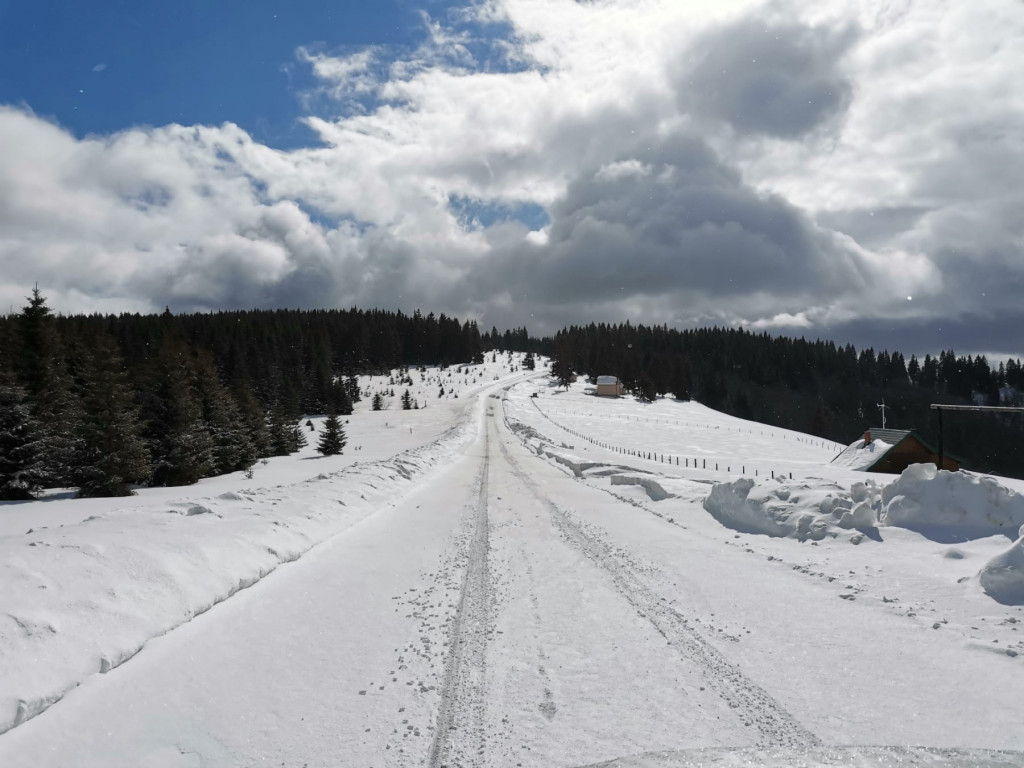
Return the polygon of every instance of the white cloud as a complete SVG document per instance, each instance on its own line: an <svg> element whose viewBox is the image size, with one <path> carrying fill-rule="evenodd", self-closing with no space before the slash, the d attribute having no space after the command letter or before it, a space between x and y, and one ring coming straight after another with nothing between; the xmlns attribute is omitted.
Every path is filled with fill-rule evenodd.
<svg viewBox="0 0 1024 768"><path fill-rule="evenodd" d="M0 302L17 302L37 279L63 312L98 306L201 308L260 305L373 305L476 314L485 322L552 330L566 322L627 318L652 322L761 322L766 327L808 327L871 320L1016 312L1023 283L1024 92L1016 85L1024 64L1024 12L990 0L982 11L951 3L825 2L683 2L679 0L485 0L444 22L424 17L424 42L411 52L372 47L336 55L305 46L295 54L318 80L307 105L331 98L344 116L307 116L321 144L287 152L261 145L236 126L133 129L108 137L79 139L25 110L0 107ZM545 208L551 221L540 232L514 222L466 230L452 198L500 211L531 203ZM748 114L744 93L824 96L834 87L843 93L802 113ZM763 60L744 64L752 30L765 30L780 40L756 40ZM724 63L740 72L732 81L717 81L708 66ZM510 31L501 41L480 40L480 26ZM815 78L800 69L815 60Z"/></svg>
<svg viewBox="0 0 1024 768"><path fill-rule="evenodd" d="M800 312L796 314L781 313L768 318L762 318L748 324L752 327L758 329L780 329L787 330L792 329L809 328L814 325L808 318L806 312Z"/></svg>

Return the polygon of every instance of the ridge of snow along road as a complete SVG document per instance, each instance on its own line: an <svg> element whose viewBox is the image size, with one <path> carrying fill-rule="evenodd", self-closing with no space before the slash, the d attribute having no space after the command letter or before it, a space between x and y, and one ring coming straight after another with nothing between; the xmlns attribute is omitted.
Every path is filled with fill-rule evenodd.
<svg viewBox="0 0 1024 768"><path fill-rule="evenodd" d="M171 631L335 535L342 533L406 493L420 477L448 462L453 454L476 439L487 393L525 377L508 370L485 366L465 377L462 402L453 407L456 423L431 441L380 460L353 463L343 469L272 487L239 489L203 496L203 485L179 489L178 500L109 500L100 513L84 518L67 518L61 527L36 526L23 534L0 537L0 734L41 713L93 674L109 672L139 652L148 640ZM228 480L216 477L209 487L222 488ZM374 417L394 420L398 414L385 412ZM54 507L37 501L34 511ZM495 380L480 382L484 372ZM98 500L88 500L93 510Z"/></svg>
<svg viewBox="0 0 1024 768"><path fill-rule="evenodd" d="M913 465L898 477L860 472L831 464L833 443L769 428L720 413L693 402L664 401L646 405L630 399L595 398L579 383L564 392L534 381L514 388L509 394L506 410L507 424L534 453L549 460L581 480L641 488L648 502L695 502L725 529L743 534L819 542L836 540L856 544L898 535L893 529L911 530L927 541L963 545L944 552L943 558L963 559L966 542L975 542L987 561L971 575L959 577L959 583L974 585L990 599L1007 606L1024 606L1024 496L1010 487L1015 481L970 473L938 471L933 464ZM722 481L714 460L709 466L665 464L663 456L683 452L702 453L735 470L747 463L748 475ZM768 465L757 457L770 455L778 476L749 477L749 466ZM652 445L652 451L624 451L620 445ZM674 513L656 512L672 522ZM1007 655L1016 656L1018 651L1007 648Z"/></svg>

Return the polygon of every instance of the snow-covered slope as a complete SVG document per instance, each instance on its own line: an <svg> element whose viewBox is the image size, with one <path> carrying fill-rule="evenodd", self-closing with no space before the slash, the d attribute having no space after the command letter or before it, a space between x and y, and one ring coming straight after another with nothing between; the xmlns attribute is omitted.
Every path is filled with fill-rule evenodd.
<svg viewBox="0 0 1024 768"><path fill-rule="evenodd" d="M359 377L365 396L345 422L349 444L342 456L322 457L314 449L324 417L313 415L307 446L297 454L267 460L255 466L252 479L238 473L205 480L193 487L142 489L131 499L73 499L71 493L51 495L47 502L0 503L0 690L0 733L39 714L92 674L108 672L136 654L150 640L192 619L333 535L346 530L412 487L425 473L444 463L476 434L475 394L498 379L520 380L522 355L491 355L484 364L411 371L413 395L424 409L400 410L398 398L387 395L384 411L372 411L371 392L404 392L406 385L394 385L405 373Z"/></svg>
<svg viewBox="0 0 1024 768"><path fill-rule="evenodd" d="M1024 750L1018 705L1024 692L1024 609L1016 484L999 479L916 467L898 479L829 464L842 446L729 417L693 403L597 399L580 383L565 393L503 356L477 370L427 371L410 391L427 409L396 411L400 374L361 382L363 390L397 392L389 410L372 413L366 400L348 420L349 447L343 457L320 459L311 451L256 467L255 477L214 478L191 488L146 490L130 500L55 500L0 508L0 713L13 728L0 737L0 766L443 765L515 766L647 765L1007 765L1024 763Z"/></svg>

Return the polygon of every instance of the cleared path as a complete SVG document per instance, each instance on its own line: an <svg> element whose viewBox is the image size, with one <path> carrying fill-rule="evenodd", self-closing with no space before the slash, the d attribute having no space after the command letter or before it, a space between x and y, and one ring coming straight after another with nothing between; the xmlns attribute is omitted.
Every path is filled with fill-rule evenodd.
<svg viewBox="0 0 1024 768"><path fill-rule="evenodd" d="M940 637L910 637L902 626L864 628L858 609L768 563L754 566L738 551L670 525L638 507L579 482L534 456L503 425L500 401L486 396L479 408L480 438L447 466L367 519L170 634L149 643L138 656L106 675L91 679L45 713L0 738L0 764L8 768L59 766L431 766L575 766L648 753L685 757L693 748L714 747L808 754L843 743L894 743L908 728L893 718L891 675L907 688L899 693L917 709L912 738L937 739L923 724L930 709L948 705L925 695L936 681L897 673L900 657L887 652L885 644L900 643L901 652L928 654ZM982 692L958 676L966 705L994 704L991 721L971 734L984 746L1015 746L995 739L1009 726L1014 690ZM763 614L769 604L779 615L750 638L722 630ZM815 645L794 665L786 643L827 629L830 643Z"/></svg>

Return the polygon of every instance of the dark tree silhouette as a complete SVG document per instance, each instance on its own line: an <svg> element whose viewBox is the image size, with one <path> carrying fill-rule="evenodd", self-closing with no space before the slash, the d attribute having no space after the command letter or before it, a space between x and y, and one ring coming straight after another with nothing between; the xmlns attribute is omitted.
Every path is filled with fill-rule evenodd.
<svg viewBox="0 0 1024 768"><path fill-rule="evenodd" d="M344 429L336 413L331 412L325 421L317 446L317 451L323 455L328 456L341 454L347 441Z"/></svg>

